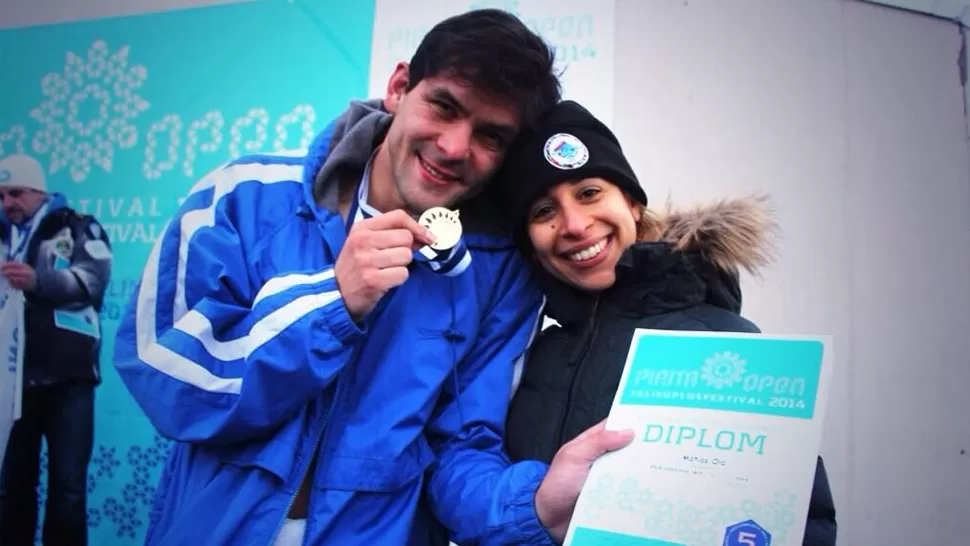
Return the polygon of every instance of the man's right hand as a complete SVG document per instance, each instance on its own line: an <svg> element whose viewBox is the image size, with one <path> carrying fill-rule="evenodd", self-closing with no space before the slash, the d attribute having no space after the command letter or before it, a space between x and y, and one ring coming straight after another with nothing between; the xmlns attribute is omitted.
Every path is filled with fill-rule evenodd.
<svg viewBox="0 0 970 546"><path fill-rule="evenodd" d="M412 262L414 249L433 243L433 235L402 210L395 210L385 214L354 222L334 266L335 277L345 305L354 321L360 321L389 290L404 283L409 276L408 265Z"/></svg>

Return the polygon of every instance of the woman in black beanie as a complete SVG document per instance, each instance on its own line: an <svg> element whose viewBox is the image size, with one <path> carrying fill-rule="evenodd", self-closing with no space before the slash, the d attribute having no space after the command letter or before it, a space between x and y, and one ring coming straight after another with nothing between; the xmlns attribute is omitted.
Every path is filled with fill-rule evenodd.
<svg viewBox="0 0 970 546"><path fill-rule="evenodd" d="M617 389L634 328L758 332L757 326L741 316L740 269L755 273L770 261L775 222L768 201L762 196L730 200L688 210L655 212L647 208L647 197L613 133L579 104L566 100L540 122L538 128L520 137L509 152L499 179L499 189L523 252L533 264L547 299L545 314L557 324L540 332L533 344L509 411L506 432L507 449L513 460L535 459L550 462L560 447L607 417ZM836 540L835 508L823 463L819 456L803 546L835 546Z"/></svg>

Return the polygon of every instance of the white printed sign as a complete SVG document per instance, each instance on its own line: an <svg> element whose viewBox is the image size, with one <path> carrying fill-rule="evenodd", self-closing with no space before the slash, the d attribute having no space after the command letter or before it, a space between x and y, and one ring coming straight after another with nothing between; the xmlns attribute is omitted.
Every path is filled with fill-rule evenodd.
<svg viewBox="0 0 970 546"><path fill-rule="evenodd" d="M434 25L449 17L472 9L497 8L516 14L525 24L543 37L555 50L558 70L565 69L562 78L564 98L575 100L582 104L607 125L612 126L613 112L615 1L592 2L585 0L468 0L463 1L424 0L418 4L396 0L376 0L373 44L370 64L369 97L385 97L388 80L398 62L409 61L421 40Z"/></svg>

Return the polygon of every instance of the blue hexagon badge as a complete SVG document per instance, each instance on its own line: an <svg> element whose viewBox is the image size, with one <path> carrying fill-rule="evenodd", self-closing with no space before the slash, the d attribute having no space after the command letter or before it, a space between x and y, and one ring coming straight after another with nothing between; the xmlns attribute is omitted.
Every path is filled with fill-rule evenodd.
<svg viewBox="0 0 970 546"><path fill-rule="evenodd" d="M771 542L771 534L765 529L753 520L747 520L727 527L724 537L723 546L770 546Z"/></svg>

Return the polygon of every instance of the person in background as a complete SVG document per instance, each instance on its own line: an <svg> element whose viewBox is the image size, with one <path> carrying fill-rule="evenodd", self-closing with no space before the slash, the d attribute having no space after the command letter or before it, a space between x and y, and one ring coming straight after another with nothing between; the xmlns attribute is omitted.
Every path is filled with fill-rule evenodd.
<svg viewBox="0 0 970 546"><path fill-rule="evenodd" d="M659 213L647 208L647 197L612 131L579 104L564 100L512 147L500 175L499 192L522 249L537 275L547 299L544 315L557 323L539 333L529 351L507 418L506 446L512 459L554 462L561 447L609 414L627 357L630 342L635 328L759 333L757 326L741 316L740 270L756 273L771 260L776 225L768 198L756 197L725 200L709 206ZM834 505L822 457L818 457L804 546L835 546L837 528Z"/></svg>
<svg viewBox="0 0 970 546"><path fill-rule="evenodd" d="M512 465L503 450L504 421L511 393L514 364L536 329L541 297L497 215L478 200L517 134L561 98L550 47L512 14L485 8L443 20L426 34L409 63L399 63L389 78L385 99L357 102L321 132L306 151L241 157L214 171L195 186L152 251L133 299L119 326L114 363L123 382L159 433L176 441L162 473L146 537L146 544L309 544L426 545L439 521L454 542L482 544L551 544L562 535L591 459L630 442L632 435L595 429L569 446L558 465L529 461Z"/></svg>
<svg viewBox="0 0 970 546"><path fill-rule="evenodd" d="M33 157L15 154L0 160L0 199L3 215L0 219L0 249L3 253L2 273L12 289L23 293L23 298L8 299L24 303L24 317L22 414L11 431L0 475L0 544L12 546L33 545L38 517L37 490L42 439L46 440L48 451L48 489L42 538L45 545L87 545L87 472L93 445L95 388L101 381L100 368L101 328L99 314L111 275L112 253L108 236L95 218L72 211L63 195L48 192L43 168Z"/></svg>

